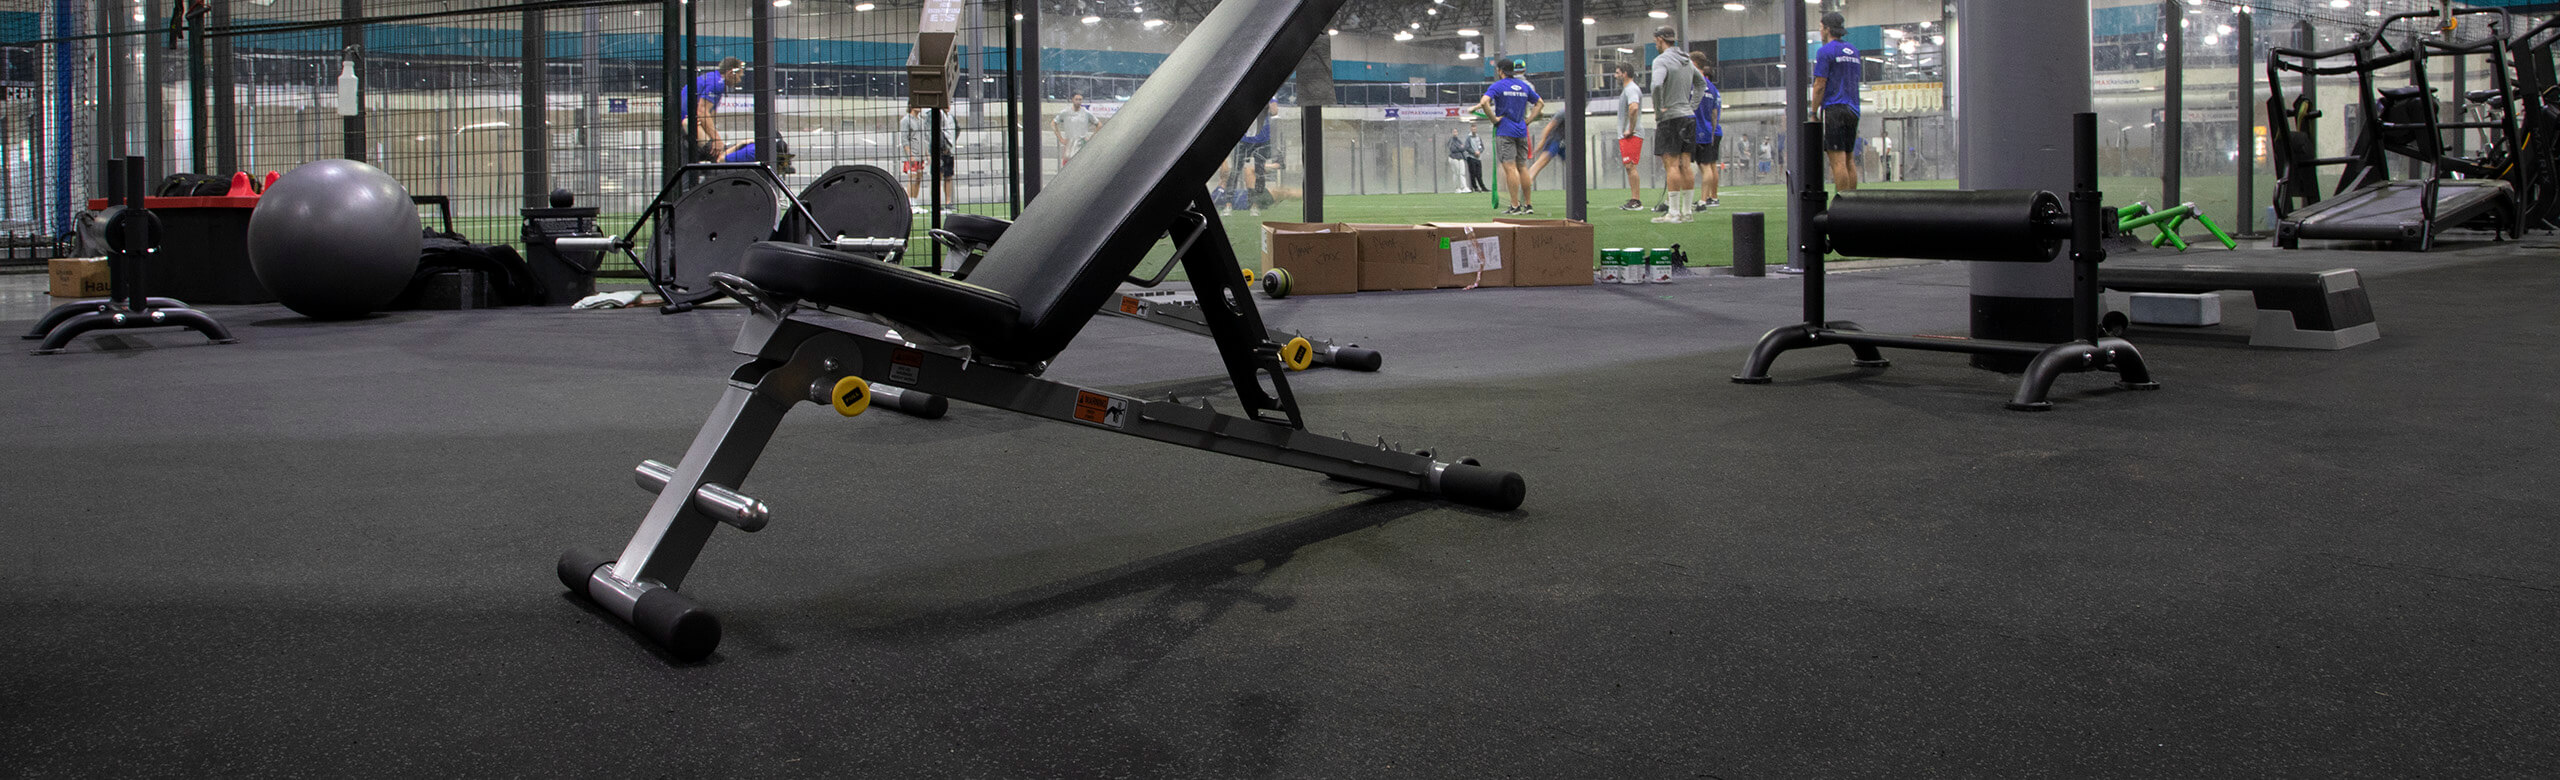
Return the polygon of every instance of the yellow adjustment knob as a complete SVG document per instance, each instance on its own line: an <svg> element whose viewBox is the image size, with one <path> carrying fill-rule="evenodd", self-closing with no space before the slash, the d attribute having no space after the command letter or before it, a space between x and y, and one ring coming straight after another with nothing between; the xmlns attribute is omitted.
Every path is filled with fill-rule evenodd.
<svg viewBox="0 0 2560 780"><path fill-rule="evenodd" d="M1281 347L1280 356L1285 367L1292 371L1305 370L1313 364L1313 346L1305 337L1294 337Z"/></svg>
<svg viewBox="0 0 2560 780"><path fill-rule="evenodd" d="M840 379L834 384L830 394L830 405L841 415L847 417L857 416L867 410L872 400L872 390L867 381L857 376L847 376Z"/></svg>

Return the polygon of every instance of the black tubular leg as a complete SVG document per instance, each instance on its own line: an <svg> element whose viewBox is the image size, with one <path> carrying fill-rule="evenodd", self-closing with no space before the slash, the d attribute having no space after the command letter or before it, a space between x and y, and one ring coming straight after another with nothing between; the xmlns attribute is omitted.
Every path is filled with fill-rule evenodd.
<svg viewBox="0 0 2560 780"><path fill-rule="evenodd" d="M2089 370L2101 360L2101 348L2087 342L2070 342L2051 346L2038 353L2026 368L2013 399L2005 405L2010 409L2020 411L2049 411L2052 406L2048 399L2052 384L2061 374Z"/></svg>
<svg viewBox="0 0 2560 780"><path fill-rule="evenodd" d="M2124 339L2113 337L2101 337L2096 342L2097 346L2104 351L2106 360L2116 369L2119 379L2117 387L2130 390L2156 390L2161 386L2151 379L2146 362L2134 345Z"/></svg>
<svg viewBox="0 0 2560 780"><path fill-rule="evenodd" d="M1891 363L1873 344L1853 343L1849 345L1853 352L1853 365L1858 367L1873 368L1889 367ZM1842 320L1828 322L1823 327L1828 330L1854 332L1862 330L1855 322Z"/></svg>
<svg viewBox="0 0 2560 780"><path fill-rule="evenodd" d="M59 305L48 312L26 333L20 337L26 340L43 339L58 326L81 314L94 313L104 311L110 299L85 299Z"/></svg>
<svg viewBox="0 0 2560 780"><path fill-rule="evenodd" d="M38 355L60 354L70 341L89 331L115 327L115 315L98 311L91 311L73 316L50 331L31 354Z"/></svg>
<svg viewBox="0 0 2560 780"><path fill-rule="evenodd" d="M152 316L161 321L157 324L185 327L203 334L215 344L228 344L238 342L223 325L205 313L186 308L153 309Z"/></svg>
<svg viewBox="0 0 2560 780"><path fill-rule="evenodd" d="M1764 384L1771 381L1767 371L1780 353L1790 350L1817 345L1816 334L1820 331L1810 324L1794 324L1772 329L1759 340L1748 357L1743 371L1731 377L1732 382L1744 384ZM1866 352L1873 354L1873 347L1865 347Z"/></svg>
<svg viewBox="0 0 2560 780"><path fill-rule="evenodd" d="M1293 428L1305 427L1279 360L1279 346L1271 341L1253 303L1253 298L1208 190L1203 187L1191 207L1206 221L1188 252L1182 252L1181 262L1197 297L1201 312L1249 418L1270 422L1283 422ZM1276 411L1281 419L1271 418Z"/></svg>

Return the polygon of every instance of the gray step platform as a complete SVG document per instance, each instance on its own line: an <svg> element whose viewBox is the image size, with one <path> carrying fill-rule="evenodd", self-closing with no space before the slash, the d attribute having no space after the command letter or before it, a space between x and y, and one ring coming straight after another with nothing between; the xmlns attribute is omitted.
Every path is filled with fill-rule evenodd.
<svg viewBox="0 0 2560 780"><path fill-rule="evenodd" d="M2257 310L2250 343L2254 346L2331 350L2342 349L2379 339L2379 333L2367 292L2356 269L2293 270L2194 265L2143 267L2101 267L2098 283L2107 290L2131 293L2208 293L2229 290L2251 291Z"/></svg>

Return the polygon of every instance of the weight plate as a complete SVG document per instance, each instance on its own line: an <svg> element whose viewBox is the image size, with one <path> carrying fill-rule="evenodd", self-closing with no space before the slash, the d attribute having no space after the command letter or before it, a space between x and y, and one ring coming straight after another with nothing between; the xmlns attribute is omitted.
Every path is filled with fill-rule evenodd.
<svg viewBox="0 0 2560 780"><path fill-rule="evenodd" d="M708 277L712 272L736 272L748 245L771 238L781 214L780 193L760 175L743 171L714 174L674 200L665 217L657 221L651 255L667 259L669 281L691 292L713 291Z"/></svg>
<svg viewBox="0 0 2560 780"><path fill-rule="evenodd" d="M904 238L908 236L914 218L903 186L887 170L867 165L839 165L831 169L807 186L798 196L812 217L833 236L884 238ZM787 228L796 238L806 228L795 219Z"/></svg>

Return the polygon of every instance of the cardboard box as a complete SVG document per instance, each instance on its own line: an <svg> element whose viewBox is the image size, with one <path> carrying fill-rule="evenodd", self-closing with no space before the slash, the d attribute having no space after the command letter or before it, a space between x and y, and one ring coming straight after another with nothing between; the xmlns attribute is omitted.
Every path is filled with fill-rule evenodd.
<svg viewBox="0 0 2560 780"><path fill-rule="evenodd" d="M1439 276L1433 270L1444 263L1446 251L1438 248L1438 235L1431 227L1408 225L1349 224L1357 245L1358 287L1361 291L1388 291L1434 289L1438 287Z"/></svg>
<svg viewBox="0 0 2560 780"><path fill-rule="evenodd" d="M1495 222L1479 223L1434 223L1428 224L1438 231L1448 261L1439 268L1438 286L1443 288L1482 287L1509 287L1514 285L1514 270L1517 264L1518 243L1515 226Z"/></svg>
<svg viewBox="0 0 2560 780"><path fill-rule="evenodd" d="M1512 284L1520 287L1589 285L1593 283L1597 257L1595 231L1590 223L1571 220L1502 219L1496 221L1516 226L1517 246Z"/></svg>
<svg viewBox="0 0 2560 780"><path fill-rule="evenodd" d="M92 298L110 296L108 266L106 257L86 258L57 258L49 261L48 266L51 296L63 298Z"/></svg>
<svg viewBox="0 0 2560 780"><path fill-rule="evenodd" d="M1357 239L1347 227L1339 223L1301 223L1267 222L1262 225L1262 271L1278 268L1289 270L1292 282L1291 294L1347 294L1360 290Z"/></svg>

